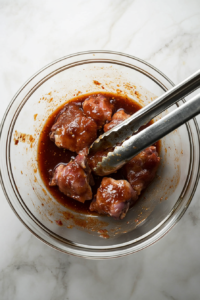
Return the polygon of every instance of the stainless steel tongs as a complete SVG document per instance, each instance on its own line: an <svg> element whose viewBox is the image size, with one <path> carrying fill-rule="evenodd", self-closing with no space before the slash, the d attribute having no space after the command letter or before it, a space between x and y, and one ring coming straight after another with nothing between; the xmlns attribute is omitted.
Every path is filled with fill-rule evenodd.
<svg viewBox="0 0 200 300"><path fill-rule="evenodd" d="M141 126L146 124L165 110L192 92L200 86L200 70L191 76L165 93L121 123L99 137L92 145L88 152L92 154L98 151L115 147L114 151L108 153L106 157L103 158L102 162L98 164L95 170L95 173L102 176L107 175L120 168L140 152L186 122L200 113L200 94L194 97L190 100L179 107L175 110L145 129L137 133L137 132ZM121 142L121 146L114 147Z"/></svg>

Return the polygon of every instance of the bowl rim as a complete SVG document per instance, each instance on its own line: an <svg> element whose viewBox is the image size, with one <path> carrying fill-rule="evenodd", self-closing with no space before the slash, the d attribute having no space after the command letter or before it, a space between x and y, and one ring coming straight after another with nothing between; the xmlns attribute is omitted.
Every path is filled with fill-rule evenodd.
<svg viewBox="0 0 200 300"><path fill-rule="evenodd" d="M6 198L8 202L12 209L23 224L37 237L48 245L62 252L78 256L89 258L111 258L123 256L131 253L136 252L149 246L157 241L162 237L179 221L186 211L194 195L199 181L200 173L200 168L198 164L198 170L194 186L190 195L190 197L187 203L181 211L178 217L174 220L172 220L167 229L163 226L166 220L168 220L173 213L173 209L165 219L160 222L160 223L144 236L144 240L146 238L145 236L148 235L148 239L146 240L150 242L145 245L141 242L143 239L139 239L138 244L139 242L140 247L136 247L138 248L133 250L134 246L123 249L128 245L118 247L115 249L109 246L109 250L105 250L101 247L99 247L100 252L98 256L96 252L99 249L92 249L92 247L84 248L76 242L75 248L79 247L79 250L74 249L74 243L70 242L71 246L70 250L62 249L54 245L43 238L36 233L33 229L28 226L18 213L14 207L7 193L2 176L2 174L0 171L0 180L3 191ZM79 52L62 57L50 63L42 68L27 80L17 92L12 99L9 104L3 116L0 127L0 137L1 137L5 121L8 114L12 105L19 95L24 88L36 77L45 70L57 63L67 59L73 57L79 56L87 54L112 54L117 55L129 58L138 61L154 70L163 77L174 87L174 84L167 76L155 67L149 63L141 59L131 55L119 52L114 51L98 50L91 50L87 51ZM198 139L198 144L200 149L200 132L198 124L195 118L192 118L194 123ZM127 244L130 245L137 245L137 241L132 241ZM178 198L175 205L181 200ZM119 250L118 254L114 253ZM158 229L159 229L159 232L155 233Z"/></svg>

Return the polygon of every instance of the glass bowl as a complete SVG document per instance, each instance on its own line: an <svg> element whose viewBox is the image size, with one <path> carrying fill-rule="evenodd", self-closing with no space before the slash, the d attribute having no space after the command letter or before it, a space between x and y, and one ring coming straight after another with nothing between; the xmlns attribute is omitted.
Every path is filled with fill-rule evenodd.
<svg viewBox="0 0 200 300"><path fill-rule="evenodd" d="M173 83L162 73L154 67L142 60L122 53L107 51L88 51L67 56L57 60L40 70L25 83L13 98L5 114L1 124L1 135L0 154L1 182L6 197L10 205L18 217L31 232L45 243L61 251L81 257L97 259L118 257L138 251L156 242L168 232L180 219L187 209L194 195L199 179L199 130L196 120L193 119L162 139L161 146L161 164L156 178L145 191L140 199L123 220L117 221L109 217L79 214L59 204L53 197L40 178L37 165L37 147L39 135L48 116L59 106L75 96L92 92L101 91L113 92L127 95L144 106L172 87ZM175 105L156 118L157 119L178 107ZM180 101L179 105L184 102Z"/></svg>

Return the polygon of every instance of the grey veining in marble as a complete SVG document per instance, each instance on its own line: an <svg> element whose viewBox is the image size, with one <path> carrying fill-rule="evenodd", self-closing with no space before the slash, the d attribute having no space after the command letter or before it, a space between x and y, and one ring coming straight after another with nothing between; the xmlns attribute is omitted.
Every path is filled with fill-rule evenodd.
<svg viewBox="0 0 200 300"><path fill-rule="evenodd" d="M200 0L194 0L134 0L103 0L99 1L85 0L59 0L55 1L23 0L12 1L0 0L0 64L1 118L13 95L30 76L40 68L53 60L68 54L85 50L100 49L122 51L146 60L160 69L176 83L182 80L200 68ZM0 219L1 254L0 259L0 299L4 300L43 299L53 300L104 299L126 300L133 299L142 300L146 299L161 300L196 300L200 298L200 188L199 186L189 209L175 228L156 244L138 253L117 260L101 261L90 261L60 253L50 248L35 238L20 222L10 208L1 190L0 195L1 202Z"/></svg>

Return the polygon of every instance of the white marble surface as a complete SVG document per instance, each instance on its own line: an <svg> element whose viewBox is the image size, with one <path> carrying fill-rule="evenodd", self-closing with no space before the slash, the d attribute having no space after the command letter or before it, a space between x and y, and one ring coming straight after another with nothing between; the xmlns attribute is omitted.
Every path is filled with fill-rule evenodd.
<svg viewBox="0 0 200 300"><path fill-rule="evenodd" d="M137 56L153 64L177 83L200 67L200 0L134 0L103 0L99 1L85 0L59 0L55 1L23 0L0 0L0 78L1 104L0 117L14 94L27 79L40 68L53 60L65 55L83 50L102 49L121 51ZM74 257L60 253L50 248L35 238L20 222L10 208L1 190L0 229L1 244L0 251L0 299L5 300L42 299L71 300L110 299L122 300L135 299L139 300L148 299L193 300L200 299L200 185L191 204L185 215L174 229L156 244L138 253L117 260L101 261L91 261Z"/></svg>

